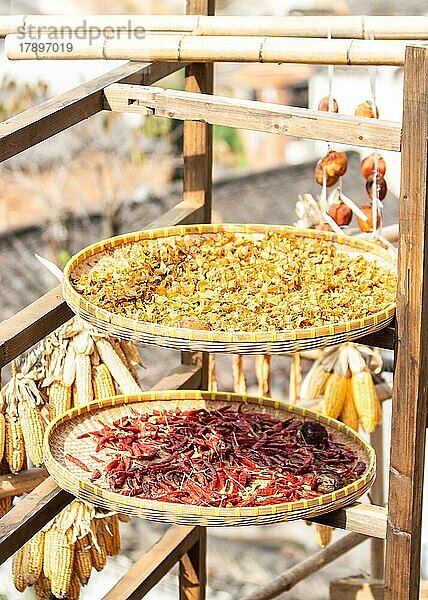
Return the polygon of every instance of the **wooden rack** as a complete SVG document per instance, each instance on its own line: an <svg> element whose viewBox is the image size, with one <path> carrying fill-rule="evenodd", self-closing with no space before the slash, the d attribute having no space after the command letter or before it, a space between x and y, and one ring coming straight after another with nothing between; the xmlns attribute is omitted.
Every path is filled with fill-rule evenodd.
<svg viewBox="0 0 428 600"><path fill-rule="evenodd" d="M185 223L209 222L211 218L212 123L216 123L302 137L380 147L401 152L402 172L401 176L397 313L396 324L362 341L385 349L396 346L396 365L392 406L392 425L388 511L383 505L380 482L373 489L374 506L360 503L318 518L317 522L348 530L350 534L282 576L282 582L272 582L251 598L260 600L273 597L362 541L360 534L372 540L372 576L377 596L390 600L417 600L419 596L422 496L427 415L428 289L428 194L427 181L428 147L428 48L421 44L407 45L399 40L406 37L406 22L412 38L421 31L426 38L426 21L418 17L407 20L369 19L378 35L393 38L401 57L394 64L404 63L404 99L402 124L333 115L307 110L213 96L213 64L200 62L184 65L182 61L142 63L130 62L106 74L43 103L0 124L0 161L5 160L103 110L160 115L184 120L184 197L179 204L150 225L156 227ZM118 600L142 597L176 562L180 563L180 599L205 599L205 532L203 528L171 527L158 544L137 562L105 598ZM9 557L72 500L71 496L58 488L43 470L31 470L16 476L0 476L0 497L31 492L0 520L0 563ZM0 369L73 316L56 288L0 325ZM184 352L175 370L159 382L157 388L202 388L207 386L209 356ZM211 21L201 16L214 14L214 0L188 0L186 26L183 19L174 17L175 28L188 27L185 31L211 26ZM261 18L260 25L266 35L281 35L279 27L289 28L289 35L320 35L326 21L319 21L319 30L307 21L281 21L277 26ZM368 22L359 17L342 19L331 17L333 35L362 37ZM149 87L185 66L186 70L185 93ZM332 598L356 598L361 581L342 580L332 585ZM388 64L390 48L383 43L365 56L365 64ZM323 40L311 40L305 57L310 62L333 62L329 53L311 57L318 45L326 47ZM226 33L251 35L256 22L243 19L241 28L235 18ZM0 25L3 33L13 32L19 24L19 16ZM245 47L234 47L234 61L245 56ZM386 543L385 578L383 584L383 549L384 539ZM209 61L217 60L221 45L216 38L217 52L209 57ZM202 50L188 60L208 58ZM382 445L380 437L372 440L378 450ZM349 46L349 40L331 40L340 44Z"/></svg>

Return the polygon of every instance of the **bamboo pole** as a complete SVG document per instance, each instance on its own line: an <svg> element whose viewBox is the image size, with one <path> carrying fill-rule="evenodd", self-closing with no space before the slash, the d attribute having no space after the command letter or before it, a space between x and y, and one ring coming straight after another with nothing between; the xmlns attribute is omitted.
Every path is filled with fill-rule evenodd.
<svg viewBox="0 0 428 600"><path fill-rule="evenodd" d="M364 16L360 15L338 16L231 16L175 15L133 15L21 15L0 17L0 37L16 33L42 32L45 28L78 32L90 31L104 33L108 36L120 31L125 32L143 30L147 32L161 32L190 33L194 35L212 36L237 35L252 36L325 38L330 26L332 38L342 38L365 39L369 33L374 39L395 40L399 39L416 40L428 39L428 16Z"/></svg>
<svg viewBox="0 0 428 600"><path fill-rule="evenodd" d="M338 558L367 539L366 537L360 534L351 533L331 544L326 548L321 550L312 556L294 566L275 578L267 584L259 588L253 593L247 596L242 600L270 600L289 590L302 580L311 575Z"/></svg>
<svg viewBox="0 0 428 600"><path fill-rule="evenodd" d="M142 39L122 37L109 39L102 37L94 39L66 35L55 39L50 35L42 35L36 40L29 36L9 35L5 37L5 48L7 57L14 60L45 59L53 60L58 59L88 59L141 60L201 62L256 62L279 63L354 65L380 65L401 66L404 62L406 41L397 41L326 39L313 38L309 39L268 37L222 36L195 36L185 35L147 35Z"/></svg>

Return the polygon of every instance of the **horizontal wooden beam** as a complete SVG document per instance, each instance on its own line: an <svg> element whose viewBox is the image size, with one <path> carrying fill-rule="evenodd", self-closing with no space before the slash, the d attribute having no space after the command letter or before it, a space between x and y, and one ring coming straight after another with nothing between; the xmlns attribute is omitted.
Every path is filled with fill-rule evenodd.
<svg viewBox="0 0 428 600"><path fill-rule="evenodd" d="M39 485L4 516L0 520L0 565L4 562L64 508L72 501L73 496L58 487L53 480L49 477Z"/></svg>
<svg viewBox="0 0 428 600"><path fill-rule="evenodd" d="M34 468L33 469L25 470L16 475L10 474L0 476L0 499L13 496L18 496L24 493L30 492L49 476L45 468Z"/></svg>
<svg viewBox="0 0 428 600"><path fill-rule="evenodd" d="M172 90L167 90L155 87L145 87L130 85L113 84L105 89L106 107L114 111L146 114L190 121L196 121L286 135L382 149L399 151L401 146L401 127L399 123L366 118L355 117L255 101Z"/></svg>
<svg viewBox="0 0 428 600"><path fill-rule="evenodd" d="M200 534L199 527L172 526L166 532L162 538L130 568L114 587L104 596L102 600L139 600L159 582L173 567L179 560L184 555L198 542Z"/></svg>
<svg viewBox="0 0 428 600"><path fill-rule="evenodd" d="M100 59L121 60L134 60L204 62L248 62L349 65L379 65L400 66L404 64L406 42L402 40L369 40L258 36L253 37L228 35L212 36L198 36L185 33L164 35L148 34L140 37L127 35L110 37L99 36L95 39L89 35L62 35L59 31L56 36L41 34L35 39L30 35L7 35L5 39L6 56L13 60L96 60Z"/></svg>
<svg viewBox="0 0 428 600"><path fill-rule="evenodd" d="M308 520L321 524L350 531L372 537L386 539L387 509L383 507L360 503L356 503L346 508L337 510Z"/></svg>
<svg viewBox="0 0 428 600"><path fill-rule="evenodd" d="M73 316L71 309L67 306L62 298L60 285L38 299L22 310L0 324L0 369L37 343Z"/></svg>
<svg viewBox="0 0 428 600"><path fill-rule="evenodd" d="M190 33L194 35L227 35L301 37L316 37L325 38L329 30L333 38L343 38L364 39L371 35L376 39L410 39L419 40L428 39L428 17L420 16L362 16L358 15L332 16L226 16L155 15L121 14L123 15L8 15L0 17L0 37L15 33L35 35L49 29L60 32L63 27L66 31L91 32L102 36L104 31L110 36L131 31L138 33L163 32Z"/></svg>
<svg viewBox="0 0 428 600"><path fill-rule="evenodd" d="M180 69L186 65L175 63L161 63L129 62L107 73L25 111L5 121L0 124L0 162L12 157L29 148L57 134L103 110L103 89L112 83L117 82L150 85L159 81L168 75Z"/></svg>

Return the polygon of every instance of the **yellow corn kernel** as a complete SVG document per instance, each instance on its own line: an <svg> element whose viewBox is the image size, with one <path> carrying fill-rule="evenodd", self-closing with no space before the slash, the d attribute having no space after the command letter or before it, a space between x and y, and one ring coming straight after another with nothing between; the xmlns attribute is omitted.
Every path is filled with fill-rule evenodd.
<svg viewBox="0 0 428 600"><path fill-rule="evenodd" d="M68 529L64 535L59 529L53 528L53 536L51 542L52 544L51 553L52 551L51 564L52 571L51 576L51 584L52 594L58 598L62 598L66 596L67 591L70 585L71 577L73 571L74 553L74 545L71 541L72 535L72 528Z"/></svg>
<svg viewBox="0 0 428 600"><path fill-rule="evenodd" d="M16 474L22 469L25 458L25 448L22 430L20 422L17 416L10 415L6 415L5 420L5 454L6 460L12 473Z"/></svg>
<svg viewBox="0 0 428 600"><path fill-rule="evenodd" d="M379 409L378 405L379 401L377 397L372 377L368 370L364 370L353 374L351 379L352 383L352 391L355 407L363 430L368 433L372 432L375 428L378 422L379 416Z"/></svg>
<svg viewBox="0 0 428 600"><path fill-rule="evenodd" d="M38 467L43 464L43 442L45 430L45 423L43 419L39 408L31 405L23 400L19 405L19 418L26 449L30 459L34 465Z"/></svg>
<svg viewBox="0 0 428 600"><path fill-rule="evenodd" d="M79 600L81 591L81 585L78 577L76 573L74 572L73 571L71 578L69 586L67 590L67 592L66 596L67 600Z"/></svg>
<svg viewBox="0 0 428 600"><path fill-rule="evenodd" d="M316 537L316 542L319 548L324 548L328 546L332 538L333 528L323 525L317 524L315 529Z"/></svg>
<svg viewBox="0 0 428 600"><path fill-rule="evenodd" d="M97 519L94 519L91 524L91 529L93 534L94 535L98 545L98 549L94 542L92 542L91 551L92 565L98 572L102 570L105 566L107 557L104 537L102 531L100 531L97 522L96 524Z"/></svg>
<svg viewBox="0 0 428 600"><path fill-rule="evenodd" d="M43 569L44 573L48 579L51 579L52 573L56 567L55 562L55 558L53 552L54 527L52 527L45 531L44 543L43 560Z"/></svg>
<svg viewBox="0 0 428 600"><path fill-rule="evenodd" d="M24 547L21 547L14 555L12 561L12 574L13 582L16 588L19 592L23 592L27 586L25 582L25 576L24 553Z"/></svg>
<svg viewBox="0 0 428 600"><path fill-rule="evenodd" d="M336 419L341 413L348 389L348 377L336 373L332 373L329 378L325 390L323 404L323 413L326 415Z"/></svg>
<svg viewBox="0 0 428 600"><path fill-rule="evenodd" d="M51 589L50 580L46 577L44 573L42 572L38 580L34 584L34 591L38 599L45 600L50 600L51 594Z"/></svg>
<svg viewBox="0 0 428 600"><path fill-rule="evenodd" d="M354 403L352 392L352 388L351 379L349 379L348 385L348 389L346 397L339 418L344 424L358 432L358 415Z"/></svg>
<svg viewBox="0 0 428 600"><path fill-rule="evenodd" d="M308 374L308 380L306 398L309 401L311 401L321 397L324 393L327 382L331 373L325 371L322 364L314 364L309 373Z"/></svg>
<svg viewBox="0 0 428 600"><path fill-rule="evenodd" d="M6 498L1 498L0 501L0 518L4 516L5 514L11 510L12 506L12 497L8 497Z"/></svg>
<svg viewBox="0 0 428 600"><path fill-rule="evenodd" d="M93 392L91 372L91 364L90 357L85 354L76 354L75 360L76 362L76 377L75 381L76 385L76 396L74 399L74 406L80 406L88 403L93 400Z"/></svg>
<svg viewBox="0 0 428 600"><path fill-rule="evenodd" d="M104 519L100 519L98 522L99 527L99 531L101 531L104 538L106 551L107 556L113 556L117 554L120 550L121 541L120 536L120 531L117 516L113 515Z"/></svg>
<svg viewBox="0 0 428 600"><path fill-rule="evenodd" d="M27 586L32 586L39 578L42 572L43 568L44 544L44 531L39 531L25 545L24 559L25 565L25 582Z"/></svg>
<svg viewBox="0 0 428 600"><path fill-rule="evenodd" d="M80 581L81 585L86 585L89 580L92 568L91 547L91 540L89 535L85 535L85 536L77 540L75 544L75 550L74 569Z"/></svg>
<svg viewBox="0 0 428 600"><path fill-rule="evenodd" d="M111 374L111 375L121 389L122 393L127 394L139 393L142 391L140 386L136 382L129 371L123 363L121 359L118 355L113 346L108 340L102 338L97 340L96 341L96 346L100 356L101 360L105 363Z"/></svg>
<svg viewBox="0 0 428 600"><path fill-rule="evenodd" d="M116 395L116 393L113 381L110 372L105 364L102 363L97 366L93 367L93 381L94 395L96 400L102 400Z"/></svg>
<svg viewBox="0 0 428 600"><path fill-rule="evenodd" d="M5 449L5 418L3 413L0 413L0 463L3 458Z"/></svg>
<svg viewBox="0 0 428 600"><path fill-rule="evenodd" d="M52 419L57 417L61 415L71 408L71 386L66 386L63 382L59 381L55 381L51 383L48 389L49 397L49 404L52 411L50 415Z"/></svg>

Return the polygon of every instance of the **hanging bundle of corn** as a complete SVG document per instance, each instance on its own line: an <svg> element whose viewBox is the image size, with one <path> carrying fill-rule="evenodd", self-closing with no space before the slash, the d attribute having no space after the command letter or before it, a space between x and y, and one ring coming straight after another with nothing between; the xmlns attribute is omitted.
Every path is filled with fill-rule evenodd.
<svg viewBox="0 0 428 600"><path fill-rule="evenodd" d="M316 360L305 378L302 387L303 396L310 407L321 411L326 415L340 420L348 426L357 430L360 424L364 432L371 433L381 421L382 411L379 397L386 399L391 398L391 387L381 378L382 362L379 350L352 343L346 343L337 347L328 349Z"/></svg>
<svg viewBox="0 0 428 600"><path fill-rule="evenodd" d="M51 594L57 598L66 598L70 600L77 600L80 596L81 586L87 585L93 568L99 571L106 565L107 556L115 556L120 550L121 542L120 537L119 520L126 520L117 514L104 515L97 514L93 506L80 500L75 500L66 508L41 531L14 554L12 566L13 582L20 592L33 585L37 598L50 598Z"/></svg>
<svg viewBox="0 0 428 600"><path fill-rule="evenodd" d="M141 391L135 368L141 361L137 348L130 342L119 342L106 336L76 317L50 335L33 350L13 363L12 376L2 391L0 406L0 460L4 455L12 473L18 473L24 466L26 454L34 466L41 466L43 461L43 438L47 422L74 406L78 406L94 399L99 400L120 393L136 393Z"/></svg>

